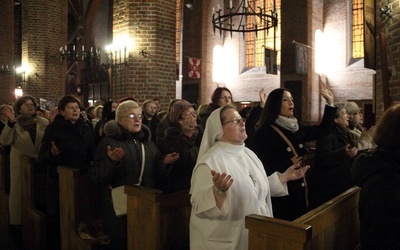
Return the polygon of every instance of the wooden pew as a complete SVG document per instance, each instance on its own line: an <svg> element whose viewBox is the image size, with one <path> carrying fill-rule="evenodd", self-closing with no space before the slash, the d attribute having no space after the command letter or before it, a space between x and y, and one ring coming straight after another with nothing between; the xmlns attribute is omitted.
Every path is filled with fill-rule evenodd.
<svg viewBox="0 0 400 250"><path fill-rule="evenodd" d="M46 173L45 169L37 169L37 159L26 156L21 156L21 177L22 179L21 192L22 226L22 237L24 249L46 249L46 217L44 209L45 209L46 183Z"/></svg>
<svg viewBox="0 0 400 250"><path fill-rule="evenodd" d="M9 155L6 154L6 152L2 146L0 146L0 249L8 245L9 235L9 208L8 204L9 194L9 183L10 179L9 172Z"/></svg>
<svg viewBox="0 0 400 250"><path fill-rule="evenodd" d="M293 221L292 222L258 215L254 215L246 216L245 222L245 226L249 231L249 249L280 249L303 250L316 249L332 250L339 249L343 250L350 249L359 249L359 237L358 203L359 191L359 187L354 187L304 215Z"/></svg>
<svg viewBox="0 0 400 250"><path fill-rule="evenodd" d="M162 191L136 186L125 186L125 193L127 193L128 207L127 217L128 231L128 250L138 250L189 249L189 224L191 209L189 190L168 194L163 194Z"/></svg>
<svg viewBox="0 0 400 250"><path fill-rule="evenodd" d="M93 249L93 245L89 242L81 239L77 231L79 223L98 220L101 218L100 203L100 188L91 181L89 175L80 175L80 170L62 166L58 166L59 182L60 214L61 245L61 249L64 250L75 249L73 250Z"/></svg>

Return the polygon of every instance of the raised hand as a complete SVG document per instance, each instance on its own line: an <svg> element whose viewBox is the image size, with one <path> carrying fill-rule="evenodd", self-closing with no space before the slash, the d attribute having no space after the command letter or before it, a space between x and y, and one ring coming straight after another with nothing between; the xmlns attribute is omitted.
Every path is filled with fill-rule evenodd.
<svg viewBox="0 0 400 250"><path fill-rule="evenodd" d="M266 92L264 88L263 88L259 91L260 103L260 107L263 108L264 108L266 102L267 96Z"/></svg>
<svg viewBox="0 0 400 250"><path fill-rule="evenodd" d="M109 158L113 161L117 162L121 160L124 156L124 152L122 148L118 147L111 150L111 147L109 146L107 146L107 154Z"/></svg>

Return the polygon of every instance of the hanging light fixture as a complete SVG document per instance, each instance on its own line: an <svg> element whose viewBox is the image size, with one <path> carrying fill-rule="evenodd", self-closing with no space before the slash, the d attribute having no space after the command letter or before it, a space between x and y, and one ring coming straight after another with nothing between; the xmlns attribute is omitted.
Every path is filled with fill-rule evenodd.
<svg viewBox="0 0 400 250"><path fill-rule="evenodd" d="M223 30L225 31L229 31L232 37L232 32L239 32L243 33L250 32L255 32L257 37L257 31L267 30L276 27L278 24L278 16L275 7L271 10L267 11L263 4L264 0L261 0L261 6L252 5L246 0L241 0L239 5L236 9L233 5L232 0L229 0L229 8L227 8L227 11L223 12L219 5L217 6L217 10L213 9L212 19L214 34L216 29L220 29L220 36ZM248 24L248 20L252 20L252 24Z"/></svg>

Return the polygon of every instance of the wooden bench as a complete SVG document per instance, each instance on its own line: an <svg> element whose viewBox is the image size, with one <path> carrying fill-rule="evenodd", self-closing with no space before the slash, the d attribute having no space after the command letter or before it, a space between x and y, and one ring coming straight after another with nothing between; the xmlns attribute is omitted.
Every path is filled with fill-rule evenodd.
<svg viewBox="0 0 400 250"><path fill-rule="evenodd" d="M302 216L292 222L263 216L255 215L246 216L245 222L245 226L249 231L249 249L280 249L303 250L316 249L332 250L339 249L343 250L350 249L359 249L359 235L358 204L359 191L359 187L354 187Z"/></svg>
<svg viewBox="0 0 400 250"><path fill-rule="evenodd" d="M189 224L191 209L189 190L168 194L163 194L162 191L136 186L125 186L125 192L127 193L128 207L127 217L128 231L128 250L138 250L189 249Z"/></svg>
<svg viewBox="0 0 400 250"><path fill-rule="evenodd" d="M9 207L8 203L9 195L9 185L10 181L9 168L10 168L9 163L9 156L6 152L2 146L0 146L0 249L8 245L9 235Z"/></svg>
<svg viewBox="0 0 400 250"><path fill-rule="evenodd" d="M93 183L88 175L80 175L80 170L62 166L58 166L59 182L60 215L61 245L61 250L67 250L72 249L76 250L87 249L92 249L93 245L80 237L77 230L80 222L84 222L100 220L101 216L100 199L100 190L99 186Z"/></svg>
<svg viewBox="0 0 400 250"><path fill-rule="evenodd" d="M21 195L22 203L21 201L22 219L22 235L23 245L25 249L46 249L46 221L45 208L46 186L46 173L45 169L34 168L37 167L37 159L26 156L21 156L21 176L22 180L21 187Z"/></svg>

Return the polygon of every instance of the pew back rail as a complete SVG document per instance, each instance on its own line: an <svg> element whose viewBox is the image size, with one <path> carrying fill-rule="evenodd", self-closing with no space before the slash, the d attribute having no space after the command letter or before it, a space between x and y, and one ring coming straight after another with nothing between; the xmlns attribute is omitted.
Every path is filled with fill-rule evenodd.
<svg viewBox="0 0 400 250"><path fill-rule="evenodd" d="M61 250L67 250L72 249L77 250L92 249L93 246L87 241L83 240L79 235L77 231L79 223L83 221L95 220L100 218L100 194L99 189L90 179L89 175L81 175L79 170L73 168L62 166L58 166L59 182L60 215L61 245Z"/></svg>
<svg viewBox="0 0 400 250"><path fill-rule="evenodd" d="M176 193L164 194L158 190L137 186L125 186L125 192L127 193L128 207L127 217L128 229L128 249L147 250L176 249L189 249L189 224L191 208L189 190L181 191Z"/></svg>
<svg viewBox="0 0 400 250"><path fill-rule="evenodd" d="M359 231L358 208L359 187L354 187L293 221L287 221L253 214L245 217L245 226L249 231L249 249L287 249L298 250L321 249L329 250L330 249L358 249L359 245Z"/></svg>

